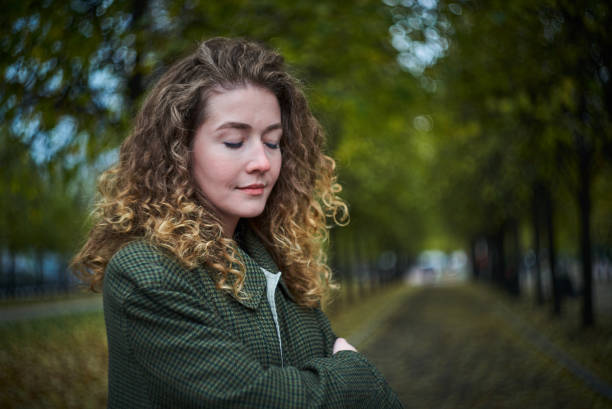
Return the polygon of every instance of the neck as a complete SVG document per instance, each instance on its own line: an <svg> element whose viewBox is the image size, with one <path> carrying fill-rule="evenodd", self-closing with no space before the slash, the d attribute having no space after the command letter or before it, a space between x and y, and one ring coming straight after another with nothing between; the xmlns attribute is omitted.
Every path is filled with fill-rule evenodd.
<svg viewBox="0 0 612 409"><path fill-rule="evenodd" d="M238 223L240 219L238 218L233 218L230 220L222 220L223 236L227 238L231 238L233 237Z"/></svg>

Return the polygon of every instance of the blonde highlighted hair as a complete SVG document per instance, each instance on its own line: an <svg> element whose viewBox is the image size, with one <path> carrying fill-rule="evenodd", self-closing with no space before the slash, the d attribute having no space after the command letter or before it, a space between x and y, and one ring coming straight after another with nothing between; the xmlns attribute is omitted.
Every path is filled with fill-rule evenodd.
<svg viewBox="0 0 612 409"><path fill-rule="evenodd" d="M121 146L118 163L100 176L98 187L98 198L92 214L94 224L84 245L72 262L73 271L88 282L93 290L101 288L106 266L113 254L130 241L144 239L172 254L188 269L203 265L217 274L217 288L240 296L245 276L245 268L237 253L235 240L223 236L221 224L213 206L198 188L193 178L190 152L194 133L206 118L207 99L213 90L230 90L250 84L269 90L277 97L281 110L283 137L280 144L283 160L279 177L262 214L248 221L282 271L285 282L300 305L314 307L320 305L332 284L330 270L326 263L325 245L328 238L328 220L342 225L348 218L347 206L337 195L341 189L334 174L335 162L322 151L325 140L320 124L313 116L298 82L289 74L280 55L255 43L237 39L214 38L202 43L195 52L172 66L161 78L150 92L138 114L132 131Z"/></svg>

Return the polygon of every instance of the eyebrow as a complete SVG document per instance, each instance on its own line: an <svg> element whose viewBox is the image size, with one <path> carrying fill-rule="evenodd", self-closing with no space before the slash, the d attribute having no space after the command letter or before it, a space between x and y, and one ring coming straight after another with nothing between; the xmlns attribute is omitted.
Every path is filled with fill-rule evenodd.
<svg viewBox="0 0 612 409"><path fill-rule="evenodd" d="M216 130L227 129L231 129L248 130L252 128L249 124L238 122L226 122L216 128ZM264 129L263 134L264 134L277 129L282 129L281 123L277 123L270 125Z"/></svg>

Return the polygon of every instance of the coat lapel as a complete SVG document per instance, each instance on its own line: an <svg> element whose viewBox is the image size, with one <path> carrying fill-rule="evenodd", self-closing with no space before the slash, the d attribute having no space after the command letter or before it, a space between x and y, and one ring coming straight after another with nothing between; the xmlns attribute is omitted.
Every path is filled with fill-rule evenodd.
<svg viewBox="0 0 612 409"><path fill-rule="evenodd" d="M231 292L226 292L226 294L245 307L255 310L259 307L262 297L266 290L266 280L264 275L256 263L244 250L237 246L237 249L240 256L245 265L246 272L242 290L243 297L237 297ZM210 277L216 283L216 275L206 267L199 267L200 272ZM229 277L228 282L231 285L233 278Z"/></svg>
<svg viewBox="0 0 612 409"><path fill-rule="evenodd" d="M227 293L233 298L242 305L253 310L257 309L266 291L266 281L265 276L260 266L271 272L275 273L279 271L275 263L263 244L254 232L249 228L245 226L240 234L241 238L240 242L242 246L237 246L238 251L245 264L246 272L243 288L244 298L238 298L232 293ZM282 290L288 298L295 302L295 299L284 282L282 274L279 283ZM210 276L214 280L213 274L208 273ZM202 270L207 271L207 269Z"/></svg>
<svg viewBox="0 0 612 409"><path fill-rule="evenodd" d="M255 261L242 249L238 246L238 250L245 264L246 272L243 289L243 292L246 296L246 298L238 298L231 294L236 301L251 309L257 309L261 301L262 296L266 290L266 280L263 273Z"/></svg>
<svg viewBox="0 0 612 409"><path fill-rule="evenodd" d="M257 236L250 228L246 227L242 236L243 240L242 242L244 247L250 258L254 261L256 265L260 266L273 273L279 272L279 269L261 241ZM295 302L295 300L284 281L284 275L282 274L279 283L281 288L290 299ZM259 274L263 277L263 272Z"/></svg>

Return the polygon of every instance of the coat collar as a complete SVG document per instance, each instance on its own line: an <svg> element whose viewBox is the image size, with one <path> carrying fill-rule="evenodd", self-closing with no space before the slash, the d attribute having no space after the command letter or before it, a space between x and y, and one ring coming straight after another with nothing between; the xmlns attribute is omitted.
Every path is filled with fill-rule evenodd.
<svg viewBox="0 0 612 409"><path fill-rule="evenodd" d="M264 274L259 267L254 259L240 247L237 247L246 269L242 292L243 297L241 298L236 297L232 292L228 294L244 306L251 309L257 309L266 290L266 280Z"/></svg>
<svg viewBox="0 0 612 409"><path fill-rule="evenodd" d="M247 254L246 256L251 258L258 267L262 267L274 274L280 270L265 247L257 235L246 225L241 235L242 237L242 245ZM284 282L284 277L282 274L279 283L282 290L288 298L295 302L295 299ZM260 269L257 267L258 274L263 280L265 289L265 277ZM247 267L247 280L248 278L249 270Z"/></svg>
<svg viewBox="0 0 612 409"><path fill-rule="evenodd" d="M243 288L243 292L246 297L241 299L230 293L228 294L242 305L253 310L258 308L266 291L266 279L261 267L275 274L279 270L277 266L261 241L253 231L247 226L243 226L239 233L237 249L245 265L246 273ZM282 275L279 283L282 290L288 298L295 302L294 298L285 284Z"/></svg>

